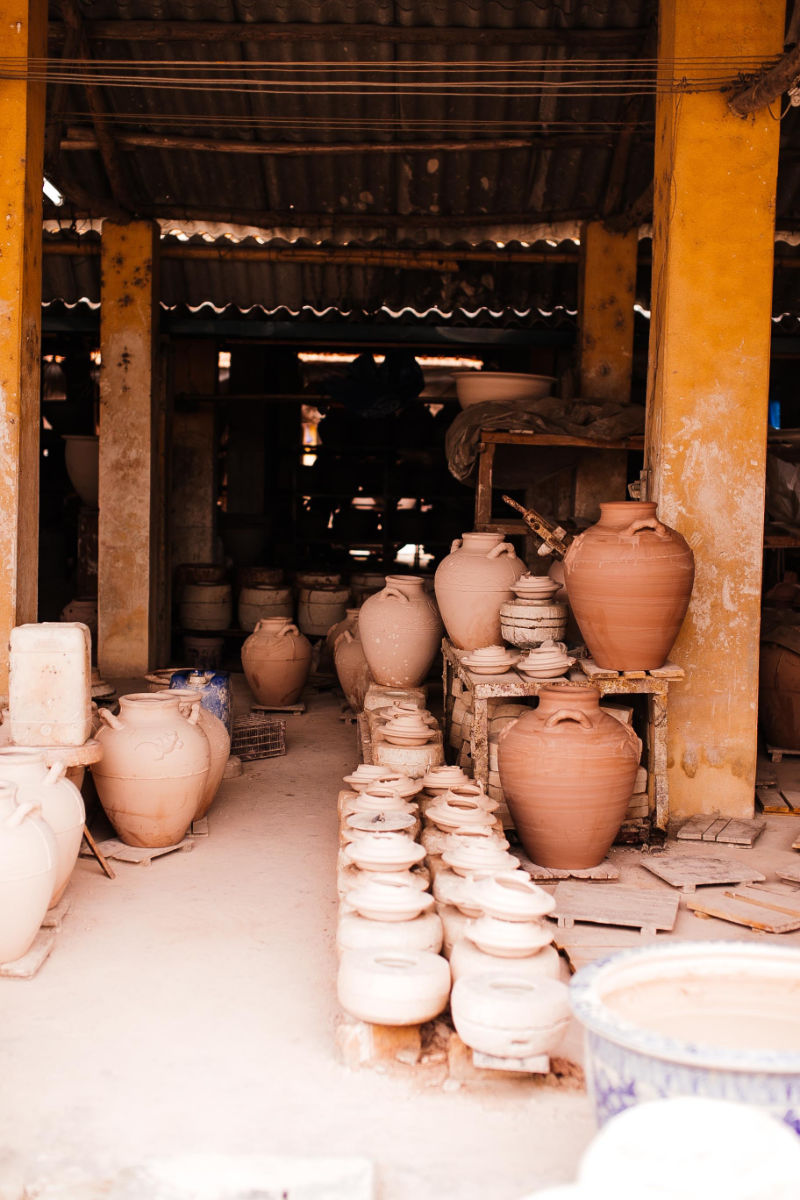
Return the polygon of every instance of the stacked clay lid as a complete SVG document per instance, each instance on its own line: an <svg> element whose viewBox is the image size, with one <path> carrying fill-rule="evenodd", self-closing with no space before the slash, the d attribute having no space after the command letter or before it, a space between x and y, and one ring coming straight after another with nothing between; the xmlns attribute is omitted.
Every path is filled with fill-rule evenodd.
<svg viewBox="0 0 800 1200"><path fill-rule="evenodd" d="M417 823L415 816L408 812L399 810L387 810L375 812L356 812L347 817L344 832L345 840L352 841L372 833L410 833L416 829Z"/></svg>
<svg viewBox="0 0 800 1200"><path fill-rule="evenodd" d="M533 648L520 658L517 664L518 670L537 678L556 678L566 673L576 660L568 655L564 643L548 640Z"/></svg>
<svg viewBox="0 0 800 1200"><path fill-rule="evenodd" d="M465 666L474 674L494 675L506 673L517 662L518 654L511 652L504 646L494 645L473 650L461 656L461 664Z"/></svg>
<svg viewBox="0 0 800 1200"><path fill-rule="evenodd" d="M374 786L370 789L359 793L351 798L344 811L365 813L380 812L389 810L400 811L416 816L419 810L418 805L410 799L405 799L392 788Z"/></svg>
<svg viewBox="0 0 800 1200"><path fill-rule="evenodd" d="M545 603L551 600L560 589L561 585L547 576L537 576L529 574L524 574L511 586L516 596L522 600Z"/></svg>
<svg viewBox="0 0 800 1200"><path fill-rule="evenodd" d="M369 871L403 871L420 862L425 856L425 849L406 834L390 832L365 833L365 835L345 848L347 859L360 870Z"/></svg>
<svg viewBox="0 0 800 1200"><path fill-rule="evenodd" d="M370 765L361 763L351 775L344 776L344 782L350 786L353 791L360 792L372 790L376 786L383 788L389 788L402 799L409 799L421 790L421 784L402 773L380 765Z"/></svg>
<svg viewBox="0 0 800 1200"><path fill-rule="evenodd" d="M360 915L370 920L389 921L401 921L412 920L433 906L435 900L431 894L420 889L401 875L385 875L377 873L360 881L348 894L348 902Z"/></svg>
<svg viewBox="0 0 800 1200"><path fill-rule="evenodd" d="M484 914L508 922L527 922L540 920L555 909L555 898L533 882L525 871L513 871L474 880L471 885L471 891Z"/></svg>
<svg viewBox="0 0 800 1200"><path fill-rule="evenodd" d="M477 784L468 779L465 783L454 784L447 791L447 798L451 799L472 801L487 812L494 812L499 806L499 802L488 795L485 791L482 784ZM440 793L440 798L444 798L444 793Z"/></svg>
<svg viewBox="0 0 800 1200"><path fill-rule="evenodd" d="M386 723L400 717L411 717L420 718L426 725L436 725L436 720L429 711L410 702L401 701L374 710L374 717L382 723Z"/></svg>
<svg viewBox="0 0 800 1200"><path fill-rule="evenodd" d="M492 956L513 958L530 956L553 941L552 929L538 921L507 921L485 914L470 922L465 934L481 951Z"/></svg>
<svg viewBox="0 0 800 1200"><path fill-rule="evenodd" d="M421 785L428 794L435 795L448 790L452 787L471 783L470 779L459 766L439 766L431 768L422 778Z"/></svg>
<svg viewBox="0 0 800 1200"><path fill-rule="evenodd" d="M489 829L477 829L466 833L449 835L449 842L442 856L444 864L458 874L466 876L478 873L491 873L514 870L519 866L519 860L507 852L508 842Z"/></svg>
<svg viewBox="0 0 800 1200"><path fill-rule="evenodd" d="M477 800L470 797L461 797L452 792L445 792L426 809L426 817L442 830L451 832L467 828L491 828L495 822L493 815Z"/></svg>
<svg viewBox="0 0 800 1200"><path fill-rule="evenodd" d="M413 715L409 714L393 717L382 726L380 731L383 738L392 744L403 746L422 746L434 736L434 729L418 714Z"/></svg>

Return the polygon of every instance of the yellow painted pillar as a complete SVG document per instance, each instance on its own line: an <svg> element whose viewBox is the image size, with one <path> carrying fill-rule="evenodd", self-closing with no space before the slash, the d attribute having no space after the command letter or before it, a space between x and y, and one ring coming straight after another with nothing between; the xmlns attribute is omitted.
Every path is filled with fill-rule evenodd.
<svg viewBox="0 0 800 1200"><path fill-rule="evenodd" d="M7 649L10 630L17 624L37 620L41 307L42 179L45 109L45 86L21 80L0 80L0 364L0 648L0 692L7 692ZM47 6L44 0L0 0L0 36L4 55L21 59L46 55Z"/></svg>
<svg viewBox="0 0 800 1200"><path fill-rule="evenodd" d="M592 221L582 226L579 289L579 313L580 393L583 397L627 403L630 397L633 350L635 289L639 231L634 229L626 233L609 232L601 221Z"/></svg>
<svg viewBox="0 0 800 1200"><path fill-rule="evenodd" d="M104 677L140 674L149 669L155 634L156 610L154 599L156 579L158 514L153 512L153 496L159 496L155 475L155 338L157 318L157 273L158 227L150 221L132 221L126 224L104 221L101 256L101 338L98 569L98 663Z"/></svg>
<svg viewBox="0 0 800 1200"><path fill-rule="evenodd" d="M666 80L707 73L707 65L694 66L692 60L749 58L757 62L782 52L785 0L661 0L659 15L659 91L656 120L652 313L648 389L647 459L650 498L658 501L660 517L687 537L696 557L696 582L689 612L672 657L687 669L686 681L671 690L669 737L669 802L672 815L716 811L729 816L751 816L754 806L761 571L775 195L780 124L766 109L745 120L731 114L720 92L681 93L664 91Z"/></svg>

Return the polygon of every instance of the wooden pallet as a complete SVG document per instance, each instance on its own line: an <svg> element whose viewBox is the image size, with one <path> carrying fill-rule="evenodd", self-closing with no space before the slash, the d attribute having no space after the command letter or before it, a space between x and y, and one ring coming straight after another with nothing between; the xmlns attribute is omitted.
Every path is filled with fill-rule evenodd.
<svg viewBox="0 0 800 1200"><path fill-rule="evenodd" d="M657 857L642 857L639 865L675 888L687 893L694 892L697 886L763 882L766 878L762 873L738 860L715 855L670 854Z"/></svg>
<svg viewBox="0 0 800 1200"><path fill-rule="evenodd" d="M32 945L25 955L14 961L0 965L0 978L29 979L35 976L49 956L55 944L57 936L61 929L63 921L71 907L70 897L64 897L54 909L48 910Z"/></svg>
<svg viewBox="0 0 800 1200"><path fill-rule="evenodd" d="M127 845L117 839L108 839L97 844L104 857L114 860L138 865L149 866L154 859L177 852L191 852L194 848L194 842L191 836L187 836L179 843L164 847L136 847ZM81 849L81 856L88 857L91 852L86 849Z"/></svg>
<svg viewBox="0 0 800 1200"><path fill-rule="evenodd" d="M747 927L756 931L772 934L790 933L800 929L800 911L796 911L794 916L765 905L760 901L754 901L747 895L728 892L722 893L716 892L688 898L686 902L688 908L700 917L711 917Z"/></svg>
<svg viewBox="0 0 800 1200"><path fill-rule="evenodd" d="M683 668L669 661L659 668L650 670L619 671L598 667L591 658L578 659L578 665L586 676L591 679L611 679L615 678L638 679L645 679L648 675L654 678L672 681L678 681L683 679L685 675Z"/></svg>
<svg viewBox="0 0 800 1200"><path fill-rule="evenodd" d="M678 840L712 842L751 847L767 825L764 819L739 819L721 818L715 814L698 814L687 820L677 833Z"/></svg>
<svg viewBox="0 0 800 1200"><path fill-rule="evenodd" d="M756 797L763 812L787 815L800 815L800 792L793 789L779 787L776 779L775 783L756 787Z"/></svg>
<svg viewBox="0 0 800 1200"><path fill-rule="evenodd" d="M573 879L585 881L607 882L619 880L619 869L607 861L594 868L582 869L560 869L543 867L533 863L517 845L513 845L510 850L519 860L521 867L528 872L532 880L538 882L559 881Z"/></svg>
<svg viewBox="0 0 800 1200"><path fill-rule="evenodd" d="M671 931L674 927L679 906L679 897L659 890L613 884L598 888L582 882L560 882L556 888L554 895L556 906L551 916L561 928L570 928L576 921L637 928L643 934L653 934L660 930Z"/></svg>
<svg viewBox="0 0 800 1200"><path fill-rule="evenodd" d="M800 756L800 750L796 749L791 749L780 747L775 747L767 744L767 751L773 763L779 763L784 756Z"/></svg>

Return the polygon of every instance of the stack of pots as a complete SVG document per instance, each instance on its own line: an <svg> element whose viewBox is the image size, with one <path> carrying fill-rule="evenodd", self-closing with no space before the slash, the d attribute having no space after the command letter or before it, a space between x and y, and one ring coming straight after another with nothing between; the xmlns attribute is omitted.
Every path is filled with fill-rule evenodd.
<svg viewBox="0 0 800 1200"><path fill-rule="evenodd" d="M231 626L233 615L233 598L231 586L226 580L226 567L216 564L183 564L177 571L179 602L179 624L187 632L183 640L183 658L194 667L213 669L221 666L224 638L207 636L211 632L226 630Z"/></svg>
<svg viewBox="0 0 800 1200"><path fill-rule="evenodd" d="M433 663L441 642L442 624L436 604L424 590L424 579L420 576L388 575L385 588L366 599L360 611L359 630L364 653L373 678L378 685L404 688L419 686L426 677Z"/></svg>
<svg viewBox="0 0 800 1200"><path fill-rule="evenodd" d="M333 625L344 619L350 598L349 588L335 584L324 586L301 586L298 599L298 626L305 636L324 637Z"/></svg>
<svg viewBox="0 0 800 1200"><path fill-rule="evenodd" d="M526 567L517 556L512 545L503 541L503 534L484 532L466 532L452 543L450 554L440 563L435 575L435 594L447 633L454 646L464 651L501 644L500 607L514 598L513 586Z"/></svg>
<svg viewBox="0 0 800 1200"><path fill-rule="evenodd" d="M259 583L242 587L239 593L238 606L239 627L244 631L252 632L260 620L276 617L291 619L293 615L293 600L291 587L267 583Z"/></svg>
<svg viewBox="0 0 800 1200"><path fill-rule="evenodd" d="M290 620L278 617L259 621L254 631L243 644L241 653L243 669L249 686L260 704L272 707L280 707L296 703L299 698L310 672L312 648L310 642Z"/></svg>

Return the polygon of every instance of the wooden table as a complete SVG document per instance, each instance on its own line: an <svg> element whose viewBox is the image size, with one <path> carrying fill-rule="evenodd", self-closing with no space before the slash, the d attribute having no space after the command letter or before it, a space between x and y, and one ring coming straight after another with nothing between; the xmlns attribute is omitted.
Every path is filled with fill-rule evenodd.
<svg viewBox="0 0 800 1200"><path fill-rule="evenodd" d="M488 737L489 699L515 700L538 695L542 687L565 680L587 687L595 687L602 695L647 695L647 735L648 795L651 821L659 829L666 830L669 815L667 773L667 729L669 684L684 679L683 669L669 662L653 672L610 672L597 667L588 659L581 659L563 680L539 680L513 669L501 675L483 675L470 672L461 662L462 653L446 638L442 641L445 741L449 740L453 703L453 680L458 679L464 689L472 694L473 706L470 746L474 779L488 788L489 764L489 742Z"/></svg>

